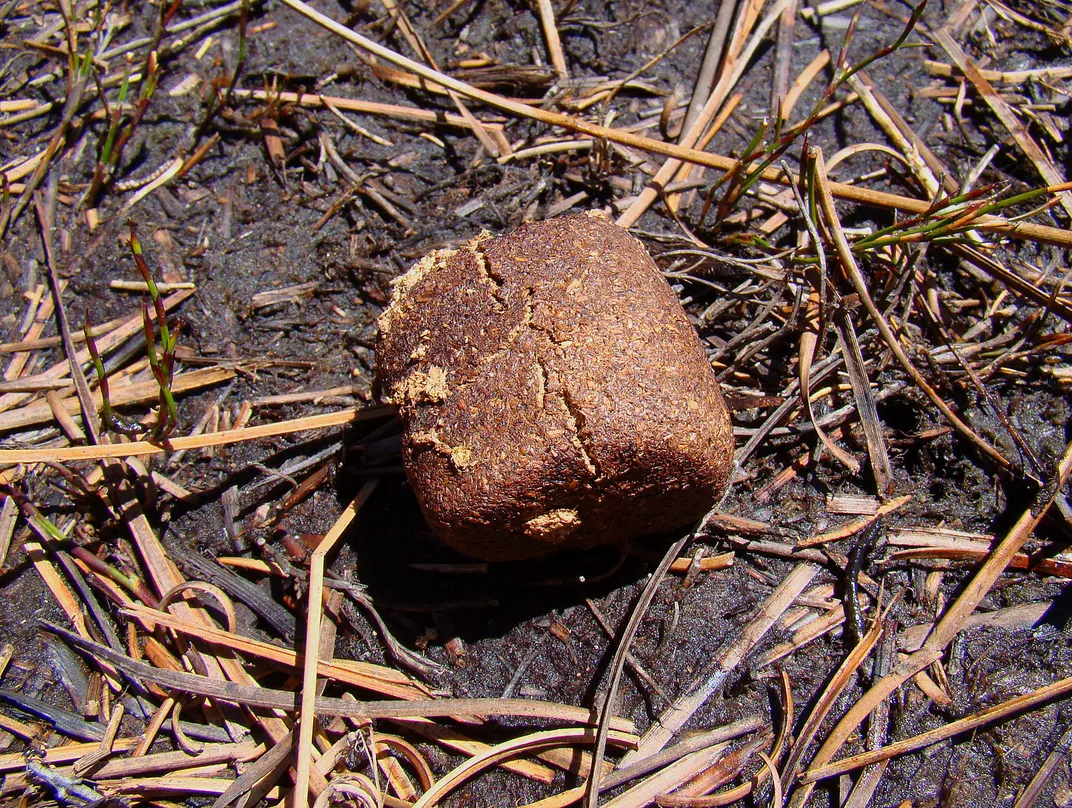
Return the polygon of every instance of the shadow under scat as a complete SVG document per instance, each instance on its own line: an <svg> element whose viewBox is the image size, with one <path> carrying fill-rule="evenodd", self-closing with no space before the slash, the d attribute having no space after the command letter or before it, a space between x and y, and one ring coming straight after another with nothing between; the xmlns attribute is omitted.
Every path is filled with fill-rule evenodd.
<svg viewBox="0 0 1072 808"><path fill-rule="evenodd" d="M543 558L514 562L488 563L467 557L442 544L430 529L403 475L382 476L376 491L361 510L347 536L356 558L357 577L386 619L399 625L400 638L407 642L406 627L427 623L428 616L447 613L459 638L469 641L502 636L523 622L583 603L586 598L600 598L619 588L641 580L661 555L659 538L649 539L626 551L619 547L557 553ZM363 481L360 475L339 475L339 500L349 502Z"/></svg>

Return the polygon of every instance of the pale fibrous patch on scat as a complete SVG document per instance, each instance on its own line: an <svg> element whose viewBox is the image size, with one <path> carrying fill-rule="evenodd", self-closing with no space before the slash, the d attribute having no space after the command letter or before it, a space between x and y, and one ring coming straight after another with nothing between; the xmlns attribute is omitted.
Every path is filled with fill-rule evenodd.
<svg viewBox="0 0 1072 808"><path fill-rule="evenodd" d="M420 334L421 343L412 351L410 358L411 363L420 362L427 354L428 350L428 346L431 340L431 331L427 329Z"/></svg>
<svg viewBox="0 0 1072 808"><path fill-rule="evenodd" d="M580 527L581 521L577 511L569 508L562 508L553 510L530 519L525 523L524 530L525 534L528 538L550 544L559 544L565 540Z"/></svg>
<svg viewBox="0 0 1072 808"><path fill-rule="evenodd" d="M470 448L463 445L451 446L441 439L435 430L425 430L413 434L410 438L411 445L417 449L430 449L448 458L452 464L457 470L461 470L473 464L473 454Z"/></svg>
<svg viewBox="0 0 1072 808"><path fill-rule="evenodd" d="M450 394L450 389L447 383L447 376L444 368L432 365L427 372L415 370L408 374L401 383L395 386L390 392L389 398L392 403L401 406L411 406L423 404L435 404L446 400Z"/></svg>
<svg viewBox="0 0 1072 808"><path fill-rule="evenodd" d="M422 258L407 271L392 282L392 295L388 308L382 313L377 322L378 328L381 335L386 335L391 329L394 319L405 315L405 307L410 291L431 273L444 265L458 251L451 249L442 249L433 251Z"/></svg>
<svg viewBox="0 0 1072 808"><path fill-rule="evenodd" d="M450 454L450 459L454 466L459 469L465 468L471 465L473 461L472 452L468 447L462 446L456 446L451 449Z"/></svg>

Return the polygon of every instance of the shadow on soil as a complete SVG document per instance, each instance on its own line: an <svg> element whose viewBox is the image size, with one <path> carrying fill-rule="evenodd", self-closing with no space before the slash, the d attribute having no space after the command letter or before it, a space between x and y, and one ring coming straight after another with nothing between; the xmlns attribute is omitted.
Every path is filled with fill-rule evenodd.
<svg viewBox="0 0 1072 808"><path fill-rule="evenodd" d="M620 587L639 581L657 560L662 551L657 537L623 554L617 547L581 552L566 552L545 558L518 562L485 564L455 552L438 541L423 518L420 507L401 474L384 478L349 532L358 563L358 576L386 618L394 614L403 623L425 623L418 615L448 614L458 636L468 641L502 636L523 622L583 603L586 598L601 598ZM340 502L349 502L363 481L359 476L340 473L338 491Z"/></svg>

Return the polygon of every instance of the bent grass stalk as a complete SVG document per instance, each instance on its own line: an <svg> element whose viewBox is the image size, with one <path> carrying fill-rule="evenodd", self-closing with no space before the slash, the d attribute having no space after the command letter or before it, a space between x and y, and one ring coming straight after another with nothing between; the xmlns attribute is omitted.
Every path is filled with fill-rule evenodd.
<svg viewBox="0 0 1072 808"><path fill-rule="evenodd" d="M855 13L846 32L842 48L837 60L834 75L821 98L815 104L803 122L783 132L781 119L775 123L775 140L760 149L759 144L770 128L769 121L764 121L735 167L727 172L710 189L700 220L704 221L715 192L721 187L727 187L716 208L716 223L722 222L741 198L787 150L802 135L806 135L819 119L824 108L833 96L850 78L876 61L886 57L905 46L908 37L915 28L927 4L927 0L922 0L914 9L900 36L891 44L883 47L853 66L848 66L848 53L862 10ZM745 167L749 167L747 175L741 180ZM757 160L761 161L752 168L751 164Z"/></svg>

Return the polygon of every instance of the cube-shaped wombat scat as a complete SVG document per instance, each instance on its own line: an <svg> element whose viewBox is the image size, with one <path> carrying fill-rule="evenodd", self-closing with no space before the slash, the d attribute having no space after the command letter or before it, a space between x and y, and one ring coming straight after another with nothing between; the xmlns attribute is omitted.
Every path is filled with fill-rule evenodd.
<svg viewBox="0 0 1072 808"><path fill-rule="evenodd" d="M400 407L406 473L430 526L447 543L465 554L488 560L525 559L560 549L591 547L682 527L701 517L724 493L732 464L733 440L729 417L713 371L678 300L640 241L600 216L576 215L525 225L503 238L482 234L459 250L440 250L426 256L396 282L393 301L379 321L378 372L385 395Z"/></svg>

